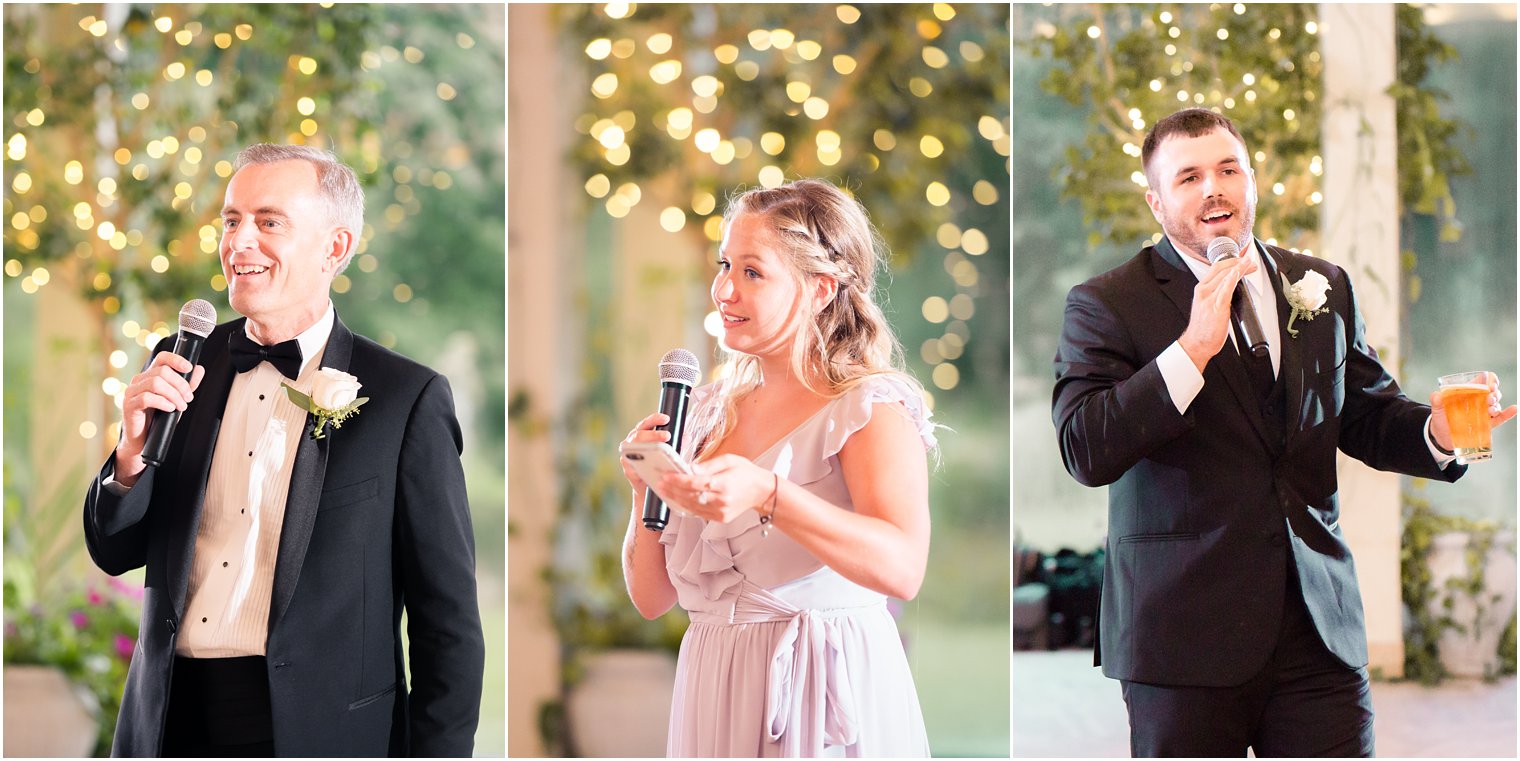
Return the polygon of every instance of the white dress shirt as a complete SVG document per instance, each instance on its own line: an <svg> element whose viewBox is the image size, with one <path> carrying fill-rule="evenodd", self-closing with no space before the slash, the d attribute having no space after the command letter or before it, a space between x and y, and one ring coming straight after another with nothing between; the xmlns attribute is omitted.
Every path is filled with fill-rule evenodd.
<svg viewBox="0 0 1520 761"><path fill-rule="evenodd" d="M177 655L204 658L233 657L265 654L269 608L283 518L295 456L308 413L291 402L282 385L289 379L265 361L254 368L235 376L228 395L212 461L194 551L186 606L175 648ZM292 386L308 393L336 318L331 302L315 324L296 337L302 353L301 368ZM103 487L121 496L131 489L108 477Z"/></svg>
<svg viewBox="0 0 1520 761"><path fill-rule="evenodd" d="M1244 253L1245 258L1256 261L1257 269L1243 278L1253 298L1257 317L1262 326L1268 346L1274 377L1280 374L1282 331L1279 319L1275 292L1269 279L1278 276L1269 258L1263 255L1254 239ZM1204 376L1176 340L1157 357L1157 364L1171 398L1179 413L1185 413L1204 385ZM1430 424L1428 419L1425 425L1425 441L1435 461L1444 469L1456 456L1442 453L1435 445L1430 433ZM1177 251L1180 257L1199 282L1204 279L1212 265ZM1228 334L1232 346L1236 343L1233 321Z"/></svg>
<svg viewBox="0 0 1520 761"><path fill-rule="evenodd" d="M235 376L228 396L210 470L191 569L186 607L175 648L178 655L201 658L264 655L275 566L294 461L308 414L289 399L283 386L289 380L266 361ZM296 337L302 353L301 371L291 385L308 393L336 318L330 302L321 319Z"/></svg>

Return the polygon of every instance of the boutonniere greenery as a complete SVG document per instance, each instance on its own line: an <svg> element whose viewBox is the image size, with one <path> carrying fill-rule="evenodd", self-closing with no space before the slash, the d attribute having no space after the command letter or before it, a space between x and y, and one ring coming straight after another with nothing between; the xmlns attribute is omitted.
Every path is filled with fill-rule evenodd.
<svg viewBox="0 0 1520 761"><path fill-rule="evenodd" d="M357 397L357 393L362 386L355 376L332 368L321 368L313 379L311 394L304 393L287 383L282 383L292 404L316 416L315 426L311 435L313 439L325 439L325 429L330 423L334 429L341 428L343 422L357 413L360 406L368 401L369 397Z"/></svg>
<svg viewBox="0 0 1520 761"><path fill-rule="evenodd" d="M1307 321L1312 321L1316 315L1325 313L1329 311L1325 304L1327 299L1326 294L1331 288L1328 280L1318 272L1310 270L1295 284L1289 283L1286 275L1282 275L1285 299L1292 310L1286 330L1295 339L1299 332L1293 328L1294 322L1301 318Z"/></svg>

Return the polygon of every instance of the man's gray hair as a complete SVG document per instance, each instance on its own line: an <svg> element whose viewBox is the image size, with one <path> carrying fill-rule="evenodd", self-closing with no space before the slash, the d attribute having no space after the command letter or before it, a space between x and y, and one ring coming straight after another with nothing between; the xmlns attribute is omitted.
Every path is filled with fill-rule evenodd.
<svg viewBox="0 0 1520 761"><path fill-rule="evenodd" d="M352 231L354 242L338 270L340 274L348 265L358 247L359 240L363 233L364 195L353 169L343 163L330 151L302 145L282 145L262 143L249 146L238 154L234 163L234 172L250 164L268 164L290 160L302 160L311 163L316 171L319 193L326 205L329 221Z"/></svg>

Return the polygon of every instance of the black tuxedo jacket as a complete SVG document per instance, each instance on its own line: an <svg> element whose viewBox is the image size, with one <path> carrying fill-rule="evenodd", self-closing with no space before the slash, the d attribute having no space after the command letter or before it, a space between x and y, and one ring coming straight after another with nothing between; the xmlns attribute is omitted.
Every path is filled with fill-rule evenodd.
<svg viewBox="0 0 1520 761"><path fill-rule="evenodd" d="M1407 399L1367 344L1352 285L1343 270L1328 262L1264 245L1281 323L1264 327L1281 348L1279 383L1286 384L1286 437L1272 436L1242 358L1229 340L1204 369L1204 387L1183 415L1176 410L1155 360L1187 328L1196 279L1166 239L1117 268L1075 287L1069 293L1055 365L1053 416L1066 469L1085 486L1109 486L1109 519L1097 658L1107 677L1174 686L1232 686L1245 682L1265 665L1277 641L1289 573L1295 573L1315 626L1330 651L1352 669L1368 663L1363 612L1352 558L1338 524L1336 449L1378 469L1453 481L1466 470L1459 464L1437 467L1422 435L1430 409ZM1296 284L1310 269L1328 278L1327 313L1295 322L1296 338L1284 329L1291 312L1282 294L1281 276Z"/></svg>
<svg viewBox="0 0 1520 761"><path fill-rule="evenodd" d="M266 647L276 753L287 756L469 756L478 719L484 656L474 574L473 536L460 459L461 439L446 378L351 332L336 319L321 364L356 375L370 401L341 428L313 441L311 415L299 440L277 556ZM229 359L228 338L245 324L242 319L218 326L207 339L201 360L207 373L176 429L165 464L150 470L121 498L101 486L113 470L110 458L89 489L83 510L86 542L95 564L112 575L146 565L146 586L138 643L132 659L112 754L155 757L161 750L177 628L183 611L203 498L222 414L235 372ZM411 685L406 683L399 627L403 608L407 611Z"/></svg>

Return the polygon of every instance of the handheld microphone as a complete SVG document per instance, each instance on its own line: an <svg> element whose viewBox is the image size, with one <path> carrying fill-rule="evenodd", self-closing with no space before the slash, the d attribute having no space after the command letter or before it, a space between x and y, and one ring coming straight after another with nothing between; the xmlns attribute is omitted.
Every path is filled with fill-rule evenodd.
<svg viewBox="0 0 1520 761"><path fill-rule="evenodd" d="M198 361L206 338L216 325L216 310L207 300L195 299L185 303L179 315L179 332L172 352L189 360L192 365L191 371L181 375L188 381ZM142 457L146 464L154 466L161 465L167 454L169 443L182 413L178 409L168 412L152 411Z"/></svg>
<svg viewBox="0 0 1520 761"><path fill-rule="evenodd" d="M1253 296L1247 284L1242 281L1236 284L1237 292L1243 296L1240 302L1244 307L1232 309L1235 318L1241 325L1250 353L1257 357L1267 357L1269 350L1265 335L1258 318ZM1206 255L1211 264L1238 257L1240 253L1239 245L1229 237L1221 236L1212 240L1208 245Z"/></svg>
<svg viewBox="0 0 1520 761"><path fill-rule="evenodd" d="M679 453L690 393L700 378L701 372L696 356L686 349L674 349L664 355L659 364L661 387L659 412L669 417L669 422L656 428L671 433L670 445ZM642 518L645 528L662 532L668 523L669 509L653 489L646 487Z"/></svg>

